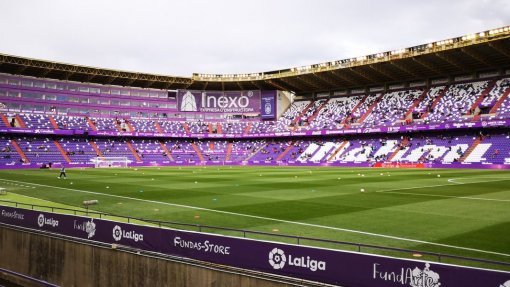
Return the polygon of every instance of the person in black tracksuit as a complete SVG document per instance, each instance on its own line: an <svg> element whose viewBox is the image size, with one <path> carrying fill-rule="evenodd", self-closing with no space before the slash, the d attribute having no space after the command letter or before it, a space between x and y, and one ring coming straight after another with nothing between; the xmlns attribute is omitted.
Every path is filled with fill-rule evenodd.
<svg viewBox="0 0 510 287"><path fill-rule="evenodd" d="M65 168L63 165L60 170L60 174L58 178L60 179L63 176L65 180L67 178Z"/></svg>

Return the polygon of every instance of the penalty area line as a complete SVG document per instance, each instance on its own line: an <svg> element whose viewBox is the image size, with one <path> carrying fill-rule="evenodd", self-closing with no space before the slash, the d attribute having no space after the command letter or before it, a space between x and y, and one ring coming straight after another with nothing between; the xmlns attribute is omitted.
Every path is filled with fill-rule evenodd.
<svg viewBox="0 0 510 287"><path fill-rule="evenodd" d="M510 257L510 254L496 252L472 248L451 245L431 242L420 240L407 238L375 233L343 228L300 222L286 220L260 216L232 212L185 205L151 200L136 198L118 195L108 194L97 192L68 188L34 183L5 179L0 179L2 181L7 181L33 185L38 186L66 190L76 192L110 197L150 203L159 204L189 209L199 210L217 213L263 220L283 223L297 225L319 228L345 232L370 236L395 240L443 247L474 252Z"/></svg>
<svg viewBox="0 0 510 287"><path fill-rule="evenodd" d="M487 201L508 202L510 202L510 200L500 199L485 198L473 197L469 197L440 195L429 194L417 193L396 192L389 191L376 191L376 193L386 193L390 194L409 195L423 196L432 197L448 198L461 199L474 200Z"/></svg>
<svg viewBox="0 0 510 287"><path fill-rule="evenodd" d="M472 200L488 201L505 202L510 202L510 200L506 199L480 198L482 197L457 196L453 196L434 194L419 193L409 192L397 192L403 190L407 190L438 187L453 186L464 185L480 183L492 182L505 181L509 181L510 179L500 179L485 181L468 182L468 183L455 182L454 179L450 179L447 181L454 184L431 185L427 186L414 187L394 189L389 189L385 190L375 191L375 193L383 193L405 195L411 195L431 197L450 198Z"/></svg>

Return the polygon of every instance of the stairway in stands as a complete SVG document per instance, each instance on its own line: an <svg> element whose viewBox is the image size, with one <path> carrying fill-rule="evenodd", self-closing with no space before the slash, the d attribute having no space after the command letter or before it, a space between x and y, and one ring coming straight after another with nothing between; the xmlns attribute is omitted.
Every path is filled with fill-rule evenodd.
<svg viewBox="0 0 510 287"><path fill-rule="evenodd" d="M6 127L11 127L11 125L6 116L4 116L6 115L2 113L1 115L0 113L0 116L2 120Z"/></svg>
<svg viewBox="0 0 510 287"><path fill-rule="evenodd" d="M126 140L126 144L133 155L136 161L138 162L142 162L141 158L140 157L136 151L136 149L132 146L131 142L127 141Z"/></svg>
<svg viewBox="0 0 510 287"><path fill-rule="evenodd" d="M172 156L170 151L164 142L165 141L160 140L160 144L163 150L166 154L167 158L171 161L174 161L173 156Z"/></svg>
<svg viewBox="0 0 510 287"><path fill-rule="evenodd" d="M56 121L53 117L52 115L48 115L50 116L48 117L51 124L53 128L57 130L58 128L59 130L59 127Z"/></svg>
<svg viewBox="0 0 510 287"><path fill-rule="evenodd" d="M185 122L183 122L182 125L187 135L191 134L190 129L187 123Z"/></svg>
<svg viewBox="0 0 510 287"><path fill-rule="evenodd" d="M433 110L444 96L449 88L449 86L445 86L445 87L434 100L430 106L430 110ZM422 114L421 119L426 119L429 113L429 108L427 108L427 111Z"/></svg>
<svg viewBox="0 0 510 287"><path fill-rule="evenodd" d="M491 109L489 113L489 114L493 114L497 113L497 112L499 108L507 98L509 96L510 92L510 85L505 91L498 101L496 103Z"/></svg>
<svg viewBox="0 0 510 287"><path fill-rule="evenodd" d="M249 134L253 126L251 123L248 123L248 124L245 129L244 128L243 134Z"/></svg>
<svg viewBox="0 0 510 287"><path fill-rule="evenodd" d="M264 144L253 152L246 158L242 161L248 161L261 151L262 149L266 148L268 144L266 143Z"/></svg>
<svg viewBox="0 0 510 287"><path fill-rule="evenodd" d="M339 147L335 149L333 153L331 153L327 160L329 162L331 162L336 156L345 146L348 142L347 139L346 141L343 141L340 146L337 146Z"/></svg>
<svg viewBox="0 0 510 287"><path fill-rule="evenodd" d="M368 109L360 118L358 121L359 124L363 123L363 122L371 113L374 110L377 105L382 99L384 95L385 94L381 94L372 104Z"/></svg>
<svg viewBox="0 0 510 287"><path fill-rule="evenodd" d="M302 117L313 105L313 101L309 103L299 114L299 115L292 120L291 125L295 125Z"/></svg>
<svg viewBox="0 0 510 287"><path fill-rule="evenodd" d="M26 128L26 125L22 119L18 114L17 116L16 114L15 119L17 123L17 127L18 126L22 128Z"/></svg>
<svg viewBox="0 0 510 287"><path fill-rule="evenodd" d="M228 143L226 154L226 158L225 161L230 161L231 159L231 155L233 147L233 143Z"/></svg>
<svg viewBox="0 0 510 287"><path fill-rule="evenodd" d="M101 151L98 147L96 143L94 141L90 140L89 143L98 156L101 157L103 156Z"/></svg>
<svg viewBox="0 0 510 287"><path fill-rule="evenodd" d="M296 143L295 141L291 141L289 145L276 159L277 162L282 160L289 151L293 148Z"/></svg>
<svg viewBox="0 0 510 287"><path fill-rule="evenodd" d="M481 104L485 98L495 86L496 85L496 81L490 81L488 85L480 95L474 102L468 111L467 110L465 115L471 115L471 112L475 110ZM481 117L478 116L478 117L473 118L473 120L477 120Z"/></svg>
<svg viewBox="0 0 510 287"><path fill-rule="evenodd" d="M57 140L53 140L54 144L57 148L65 160L69 163L71 163L71 160L64 149L62 147L58 141Z"/></svg>
<svg viewBox="0 0 510 287"><path fill-rule="evenodd" d="M160 133L164 133L164 132L161 126L158 122L155 122L155 127L157 132Z"/></svg>
<svg viewBox="0 0 510 287"><path fill-rule="evenodd" d="M202 162L206 161L205 160L200 150L195 143L192 143L191 145L193 149L196 153L199 158L200 161Z"/></svg>
<svg viewBox="0 0 510 287"><path fill-rule="evenodd" d="M427 94L430 90L430 88L426 88L420 96L419 98L415 100L411 106L410 106L408 110L404 116L402 120L406 120L409 116L409 115L413 113L414 109L421 103L426 96Z"/></svg>
<svg viewBox="0 0 510 287"><path fill-rule="evenodd" d="M368 95L365 95L356 105L352 110L351 113L352 116L366 100L368 97ZM350 123L346 121L351 117L348 116L343 119L342 124L346 126L347 127L349 127Z"/></svg>
<svg viewBox="0 0 510 287"><path fill-rule="evenodd" d="M94 123L91 119L87 117L86 119L89 126L93 131L97 131L97 128Z"/></svg>
<svg viewBox="0 0 510 287"><path fill-rule="evenodd" d="M328 104L329 100L330 99L326 99L315 111L308 119L308 123L311 123L319 114L322 109Z"/></svg>
<svg viewBox="0 0 510 287"><path fill-rule="evenodd" d="M464 153L461 157L460 156L459 162L464 162L478 145L481 143L481 140L478 136L477 138L471 145Z"/></svg>
<svg viewBox="0 0 510 287"><path fill-rule="evenodd" d="M10 144L13 146L20 156L24 163L30 163L30 162L26 155L23 151L19 145L16 140L12 139L11 141L10 139Z"/></svg>
<svg viewBox="0 0 510 287"><path fill-rule="evenodd" d="M404 138L399 145L398 144L396 148L393 152L387 159L386 161L389 162L391 162L395 157L402 149L408 145L409 141L407 137L404 137Z"/></svg>

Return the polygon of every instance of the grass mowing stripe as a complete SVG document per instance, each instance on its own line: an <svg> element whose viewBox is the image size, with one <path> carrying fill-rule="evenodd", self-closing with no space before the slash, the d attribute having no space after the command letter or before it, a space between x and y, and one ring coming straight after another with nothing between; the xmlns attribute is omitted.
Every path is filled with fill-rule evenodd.
<svg viewBox="0 0 510 287"><path fill-rule="evenodd" d="M322 225L300 222L279 219L253 215L225 211L192 206L144 199L130 197L118 195L107 194L103 193L62 187L26 182L14 180L0 179L1 180L9 182L14 182L33 185L77 192L125 199L130 200L166 205L190 209L201 210L211 212L258 219L283 223L305 226L327 229L338 231L360 234L369 236L416 243L443 247L489 254L510 257L510 254L509 254L465 247L431 242L420 240L375 233L368 232Z"/></svg>

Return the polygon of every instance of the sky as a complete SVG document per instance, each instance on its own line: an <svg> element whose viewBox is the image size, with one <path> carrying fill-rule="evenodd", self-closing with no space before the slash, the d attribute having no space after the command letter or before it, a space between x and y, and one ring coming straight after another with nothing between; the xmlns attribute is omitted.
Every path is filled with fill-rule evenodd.
<svg viewBox="0 0 510 287"><path fill-rule="evenodd" d="M408 47L495 28L510 25L510 0L254 0L186 0L182 1L164 0L2 0L0 7L0 53L82 65L122 70L188 77L195 73L212 73L219 74L260 72L277 70L366 55Z"/></svg>

